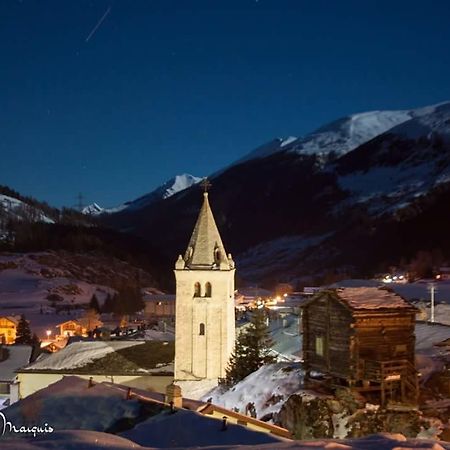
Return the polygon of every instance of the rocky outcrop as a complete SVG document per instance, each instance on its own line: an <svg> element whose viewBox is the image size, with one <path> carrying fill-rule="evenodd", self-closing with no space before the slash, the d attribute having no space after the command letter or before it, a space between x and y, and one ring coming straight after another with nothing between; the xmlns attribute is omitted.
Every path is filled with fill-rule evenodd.
<svg viewBox="0 0 450 450"><path fill-rule="evenodd" d="M424 417L420 411L406 408L391 409L387 410L375 405L366 403L364 398L345 389L336 391L335 395L325 395L310 391L302 391L290 396L281 409L276 418L277 424L290 430L296 439L327 438L356 438L381 432L400 433L408 437L416 437L420 434L425 433L431 437L440 431L439 422Z"/></svg>

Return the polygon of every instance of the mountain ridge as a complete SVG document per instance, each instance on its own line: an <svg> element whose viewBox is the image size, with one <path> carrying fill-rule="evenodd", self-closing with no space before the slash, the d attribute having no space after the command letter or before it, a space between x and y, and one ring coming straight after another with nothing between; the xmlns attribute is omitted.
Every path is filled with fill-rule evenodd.
<svg viewBox="0 0 450 450"><path fill-rule="evenodd" d="M313 152L299 146L299 139L275 140L260 148L259 156L239 161L212 175L211 204L224 242L235 257L240 275L251 282L266 282L270 280L295 280L307 275L346 270L366 274L384 261L394 263L402 257L400 248L391 242L392 252L373 249L373 257L361 258L360 249L353 248L352 239L360 246L373 234L379 242L385 238L376 230L386 230L386 239L392 240L395 221L404 221L406 217L421 217L431 206L420 199L435 198L438 192L445 191L450 179L450 143L447 137L450 127L450 103L444 102L439 104L403 112L393 120L391 114L376 113L377 121L381 116L383 124L395 125L372 137L379 122L366 133L358 131L356 141L363 139L363 143L354 148L355 127L351 130L348 121L341 119L319 129L326 132L344 127L344 134L330 138L327 133L323 146L318 145ZM158 246L169 259L184 251L199 208L200 192L194 187L133 214L112 215L110 225L133 232L147 239L160 235ZM359 126L374 114L358 114ZM411 257L411 244L405 245L405 254ZM340 153L335 151L336 143L342 146ZM262 272L254 271L257 266L264 268ZM339 136L350 137L339 142ZM422 230L429 229L419 221ZM308 267L301 261L309 261Z"/></svg>

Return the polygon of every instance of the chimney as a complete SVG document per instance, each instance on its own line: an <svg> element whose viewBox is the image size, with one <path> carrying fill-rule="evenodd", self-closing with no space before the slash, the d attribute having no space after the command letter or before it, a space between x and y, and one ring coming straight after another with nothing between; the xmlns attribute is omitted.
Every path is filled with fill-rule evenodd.
<svg viewBox="0 0 450 450"><path fill-rule="evenodd" d="M174 408L182 408L182 400L183 402L182 396L181 387L173 383L172 383L166 387L165 402L165 403L173 405Z"/></svg>

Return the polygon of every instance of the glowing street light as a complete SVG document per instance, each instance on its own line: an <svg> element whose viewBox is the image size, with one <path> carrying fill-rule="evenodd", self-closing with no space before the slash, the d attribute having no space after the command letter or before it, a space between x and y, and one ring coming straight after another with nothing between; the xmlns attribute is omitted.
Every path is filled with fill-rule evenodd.
<svg viewBox="0 0 450 450"><path fill-rule="evenodd" d="M49 339L52 332L51 330L46 330L47 339Z"/></svg>

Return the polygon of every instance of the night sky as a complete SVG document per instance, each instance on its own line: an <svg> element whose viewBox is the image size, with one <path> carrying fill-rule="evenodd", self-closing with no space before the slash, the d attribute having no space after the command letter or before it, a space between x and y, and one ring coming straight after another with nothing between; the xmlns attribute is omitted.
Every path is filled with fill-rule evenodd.
<svg viewBox="0 0 450 450"><path fill-rule="evenodd" d="M112 0L1 0L0 5L0 183L56 206L75 204L78 191L103 206L113 206L148 192L176 174L187 172L201 177L214 172L274 137L305 134L329 121L352 113L377 109L404 109L450 100L450 1L423 1L245 0L228 1Z"/></svg>

